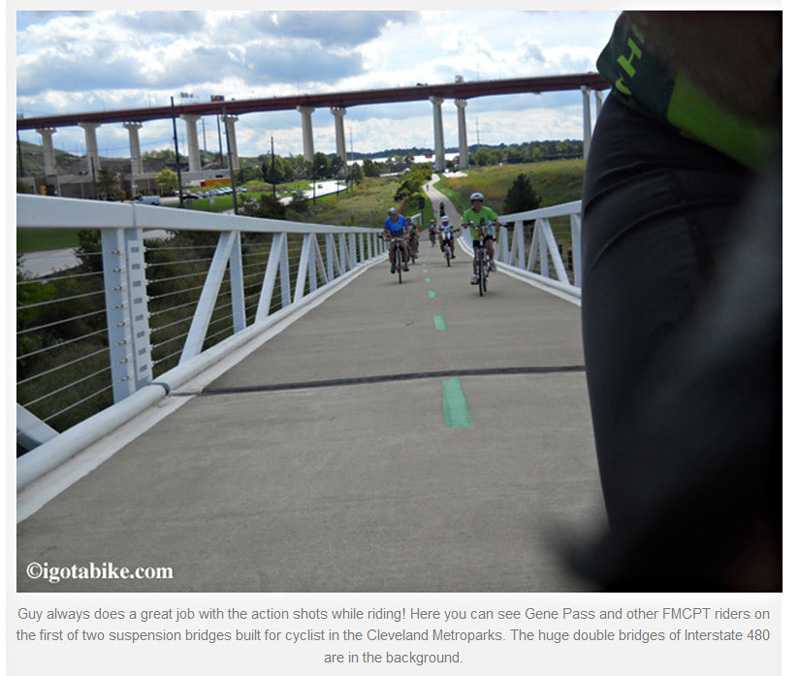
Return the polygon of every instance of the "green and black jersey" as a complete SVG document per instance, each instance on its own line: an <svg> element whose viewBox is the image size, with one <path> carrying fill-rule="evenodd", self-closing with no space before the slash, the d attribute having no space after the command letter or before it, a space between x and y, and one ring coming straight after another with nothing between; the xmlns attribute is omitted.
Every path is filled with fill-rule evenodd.
<svg viewBox="0 0 800 676"><path fill-rule="evenodd" d="M774 146L774 137L770 131L742 121L719 107L698 89L680 72L675 73L659 58L649 51L645 38L624 12L617 21L611 38L599 57L597 63L598 71L612 86L612 90L618 100L641 113L673 127L686 136L710 146L752 169L764 168Z"/></svg>

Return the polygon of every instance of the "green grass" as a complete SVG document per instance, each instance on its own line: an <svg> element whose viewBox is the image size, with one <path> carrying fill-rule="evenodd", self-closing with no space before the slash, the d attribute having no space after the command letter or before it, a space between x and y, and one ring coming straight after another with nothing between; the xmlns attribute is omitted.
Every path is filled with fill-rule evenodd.
<svg viewBox="0 0 800 676"><path fill-rule="evenodd" d="M435 185L438 189L449 197L460 212L469 208L469 193L479 191L485 195L486 203L502 215L506 194L518 174L526 174L530 179L533 187L542 198L541 207L554 205L581 199L585 160L557 160L548 162L517 164L481 168L467 171L467 177L457 178L445 178Z"/></svg>
<svg viewBox="0 0 800 676"><path fill-rule="evenodd" d="M79 245L77 230L59 229L17 229L17 253L19 254L58 249L73 248Z"/></svg>
<svg viewBox="0 0 800 676"><path fill-rule="evenodd" d="M366 227L382 227L388 208L395 205L394 198L399 182L393 178L367 178L350 193L340 193L338 199L334 194L318 200L316 205L309 204L309 212L298 215L297 219L307 222L345 226Z"/></svg>

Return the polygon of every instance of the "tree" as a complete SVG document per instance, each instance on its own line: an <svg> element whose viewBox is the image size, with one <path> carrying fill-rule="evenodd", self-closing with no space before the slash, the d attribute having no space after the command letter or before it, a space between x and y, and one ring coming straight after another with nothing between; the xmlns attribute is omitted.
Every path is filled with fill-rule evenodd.
<svg viewBox="0 0 800 676"><path fill-rule="evenodd" d="M172 194L177 190L178 182L177 173L171 169L165 168L156 175L155 180L162 194Z"/></svg>
<svg viewBox="0 0 800 676"><path fill-rule="evenodd" d="M314 156L314 170L313 177L318 180L329 178L330 165L329 158L323 152L317 152Z"/></svg>
<svg viewBox="0 0 800 676"><path fill-rule="evenodd" d="M307 212L309 199L307 198L302 190L298 190L293 193L290 205L291 209L300 214Z"/></svg>
<svg viewBox="0 0 800 676"><path fill-rule="evenodd" d="M330 160L329 165L329 176L332 178L339 178L344 176L346 166L346 162L338 155L334 155Z"/></svg>
<svg viewBox="0 0 800 676"><path fill-rule="evenodd" d="M541 202L541 198L533 187L529 178L524 174L519 174L508 191L505 199L504 212L508 214L526 211L538 208Z"/></svg>
<svg viewBox="0 0 800 676"><path fill-rule="evenodd" d="M364 179L364 173L360 165L356 163L354 163L351 168L353 182L357 184L361 183Z"/></svg>
<svg viewBox="0 0 800 676"><path fill-rule="evenodd" d="M379 164L368 158L363 159L363 171L365 176L370 177L380 177L380 169Z"/></svg>
<svg viewBox="0 0 800 676"><path fill-rule="evenodd" d="M246 216L284 220L286 217L286 207L279 200L263 192L257 199L246 199L242 207L242 214Z"/></svg>
<svg viewBox="0 0 800 676"><path fill-rule="evenodd" d="M121 194L120 181L120 176L115 172L105 167L101 167L97 173L97 185L99 193L107 199L111 200L115 200L119 199Z"/></svg>

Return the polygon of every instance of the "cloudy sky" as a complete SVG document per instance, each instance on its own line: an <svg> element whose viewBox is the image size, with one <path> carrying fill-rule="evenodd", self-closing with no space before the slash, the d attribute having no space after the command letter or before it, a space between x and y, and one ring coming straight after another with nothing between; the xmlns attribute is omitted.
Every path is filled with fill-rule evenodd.
<svg viewBox="0 0 800 676"><path fill-rule="evenodd" d="M169 105L171 95L178 101L181 92L191 93L196 101L208 101L212 94L241 99L332 91L411 86L417 83L452 82L457 74L470 81L596 71L595 61L609 35L618 11L591 11L223 11L19 11L16 15L16 113L31 116ZM582 137L582 100L580 92L471 98L467 108L469 142L493 143ZM433 147L433 120L430 102L351 107L344 118L349 149L365 152L405 146ZM290 111L241 115L237 126L239 155L252 156L268 152L273 136L277 153L285 155L302 153L302 137L299 112ZM128 132L116 123L98 128L98 142L102 156L128 157ZM147 122L140 132L142 151L173 146L170 121ZM313 114L315 151L335 151L333 115L323 108ZM53 138L57 148L78 154L86 152L83 131L77 128L60 128ZM446 146L457 146L456 107L450 99L443 106ZM216 119L208 116L199 126L201 145L214 152L219 146ZM32 130L20 133L20 139L40 144L42 138ZM179 142L185 152L184 124L178 123Z"/></svg>

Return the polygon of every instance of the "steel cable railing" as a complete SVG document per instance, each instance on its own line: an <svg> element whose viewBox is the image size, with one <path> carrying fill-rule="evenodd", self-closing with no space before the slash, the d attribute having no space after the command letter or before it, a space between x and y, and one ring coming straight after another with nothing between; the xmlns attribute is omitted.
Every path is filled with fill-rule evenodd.
<svg viewBox="0 0 800 676"><path fill-rule="evenodd" d="M18 200L18 227L62 227L91 228L77 253L80 263L72 270L34 279L18 273L17 341L17 402L38 420L61 433L117 402L122 403L130 394L204 352L264 320L343 275L363 261L366 250L372 257L383 254L378 230L313 225L204 214L83 201L22 196ZM167 229L175 234L168 241L142 237L142 228Z"/></svg>

